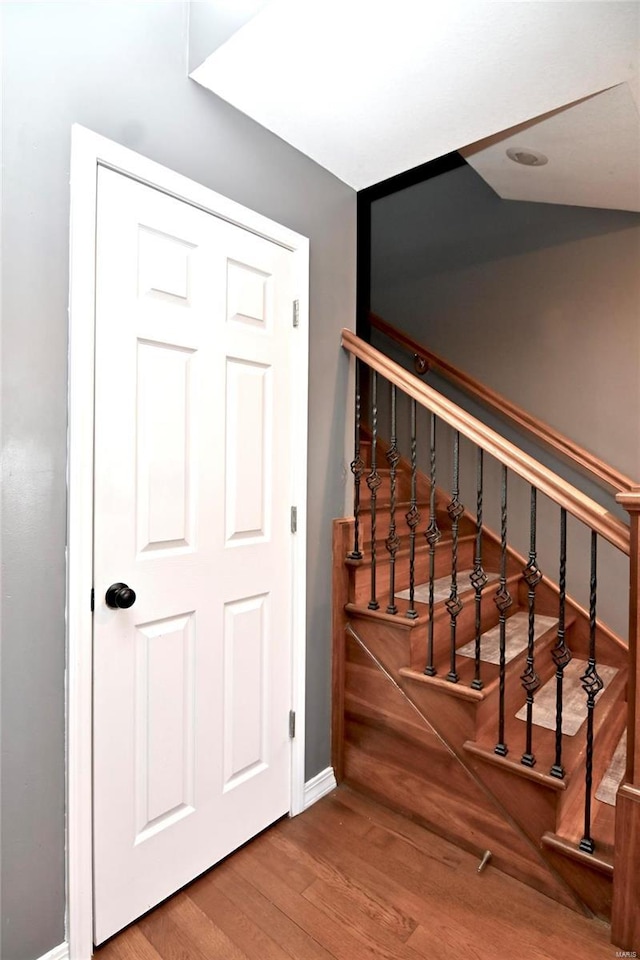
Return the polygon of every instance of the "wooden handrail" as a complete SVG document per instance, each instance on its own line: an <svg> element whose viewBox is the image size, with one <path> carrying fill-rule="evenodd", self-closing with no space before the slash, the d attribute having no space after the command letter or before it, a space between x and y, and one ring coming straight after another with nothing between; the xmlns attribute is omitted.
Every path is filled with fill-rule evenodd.
<svg viewBox="0 0 640 960"><path fill-rule="evenodd" d="M428 349L375 314L370 314L370 321L372 326L416 356L426 361L429 367L489 408L516 425L555 453L560 455L581 471L617 493L625 492L636 488L638 484L545 423L535 418L525 410Z"/></svg>
<svg viewBox="0 0 640 960"><path fill-rule="evenodd" d="M342 330L342 344L349 352L375 370L441 419L532 485L627 555L630 550L630 535L628 527L599 504L548 468L425 383L419 380L411 373L347 329Z"/></svg>

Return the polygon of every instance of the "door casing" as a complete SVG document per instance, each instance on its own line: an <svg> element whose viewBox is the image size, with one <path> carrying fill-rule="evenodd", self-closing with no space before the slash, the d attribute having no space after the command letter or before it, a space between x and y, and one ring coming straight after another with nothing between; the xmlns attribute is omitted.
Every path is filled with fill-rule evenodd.
<svg viewBox="0 0 640 960"><path fill-rule="evenodd" d="M292 706L296 714L296 735L292 745L291 816L304 809L306 583L309 266L309 243L308 239L181 175L77 124L72 127L71 164L70 266L69 331L67 597L66 741L67 745L67 903L66 936L71 960L90 960L93 950L92 814L92 667L93 507L95 277L97 166L108 167L281 245L294 253L295 296L299 303L298 324L292 346L292 379L294 418L291 440L294 452L292 486L297 514L297 533L292 539Z"/></svg>

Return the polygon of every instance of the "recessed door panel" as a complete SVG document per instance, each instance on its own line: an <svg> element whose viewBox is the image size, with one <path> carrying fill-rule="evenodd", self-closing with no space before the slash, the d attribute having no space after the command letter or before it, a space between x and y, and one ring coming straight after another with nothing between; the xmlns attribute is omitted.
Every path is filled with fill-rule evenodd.
<svg viewBox="0 0 640 960"><path fill-rule="evenodd" d="M156 297L186 306L190 303L191 272L192 266L191 254L195 246L179 238L167 235L140 224L138 235L138 293L140 297Z"/></svg>
<svg viewBox="0 0 640 960"><path fill-rule="evenodd" d="M227 320L232 323L249 324L267 331L271 321L273 301L273 278L267 273L251 265L230 260L227 263Z"/></svg>
<svg viewBox="0 0 640 960"><path fill-rule="evenodd" d="M260 772L267 763L268 729L267 680L271 642L269 608L269 596L264 595L230 602L225 606L224 643L224 790L229 790Z"/></svg>
<svg viewBox="0 0 640 960"><path fill-rule="evenodd" d="M225 486L226 538L228 543L269 537L269 512L270 508L272 407L271 384L271 371L267 366L229 357L226 368L226 481Z"/></svg>
<svg viewBox="0 0 640 960"><path fill-rule="evenodd" d="M180 616L138 626L136 640L136 794L137 828L136 844L192 812L194 808L194 778L195 658L195 615L191 612Z"/></svg>
<svg viewBox="0 0 640 960"><path fill-rule="evenodd" d="M139 341L137 369L137 512L138 548L140 552L190 547L193 539L192 493L191 486L192 427L190 420L192 409L191 387L193 351L162 343Z"/></svg>

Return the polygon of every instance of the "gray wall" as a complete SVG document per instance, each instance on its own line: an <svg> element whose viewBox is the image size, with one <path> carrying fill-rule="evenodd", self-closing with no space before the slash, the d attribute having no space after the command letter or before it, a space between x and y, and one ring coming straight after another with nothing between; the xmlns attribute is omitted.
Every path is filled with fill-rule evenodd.
<svg viewBox="0 0 640 960"><path fill-rule="evenodd" d="M633 478L640 478L640 214L503 201L467 166L384 199L374 206L372 221L372 309L428 347L531 412ZM599 565L599 616L623 637L627 635L628 565L618 552L602 542ZM578 601L587 606L589 543L579 525L572 526L569 542L569 590ZM544 572L557 581L557 510L543 501L539 517L539 550ZM528 549L528 490L514 478L510 495L510 541L524 554ZM611 510L627 517L606 494L529 443L524 447ZM516 442L518 436L445 385L443 392ZM490 478L484 518L496 530L499 525L497 477ZM467 475L466 503L473 504L473 464L468 464Z"/></svg>
<svg viewBox="0 0 640 960"><path fill-rule="evenodd" d="M339 349L339 329L353 325L355 290L355 193L322 169L187 78L188 5L184 3L1 3L3 26L2 387L3 493L2 689L1 960L33 960L64 940L64 671L65 523L69 169L71 123L77 122L138 151L308 236L311 241L311 300L308 627L308 711L307 776L311 776L329 764L330 695L330 519L344 513L343 442L348 364Z"/></svg>
<svg viewBox="0 0 640 960"><path fill-rule="evenodd" d="M640 270L640 214L501 200L470 167L463 167L375 203L372 214L372 309L414 335L426 345L631 476L640 479Z"/></svg>

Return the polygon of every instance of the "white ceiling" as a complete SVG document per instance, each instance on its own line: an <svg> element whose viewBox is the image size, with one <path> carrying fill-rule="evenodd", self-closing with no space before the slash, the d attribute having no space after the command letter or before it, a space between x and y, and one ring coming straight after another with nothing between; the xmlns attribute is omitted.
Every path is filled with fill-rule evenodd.
<svg viewBox="0 0 640 960"><path fill-rule="evenodd" d="M640 55L640 2L561 0L460 0L444 3L439 0L273 0L192 72L193 78L318 162L354 188L361 189L447 153L475 144L468 158L501 196L640 210L640 194L630 199L638 166L638 71ZM482 141L612 87L618 90L570 108L525 129L526 141L516 145L542 150L551 157L547 168L521 168L503 158L504 146ZM567 195L572 179L570 164L578 155L580 188ZM586 151L575 147L576 132L584 130ZM563 164L553 155L558 142L565 144ZM558 186L540 189L558 172Z"/></svg>
<svg viewBox="0 0 640 960"><path fill-rule="evenodd" d="M462 149L461 153L501 198L634 211L640 211L640 116L629 86L624 83L550 114ZM508 148L533 149L549 158L547 165L531 168L514 162L505 154Z"/></svg>

